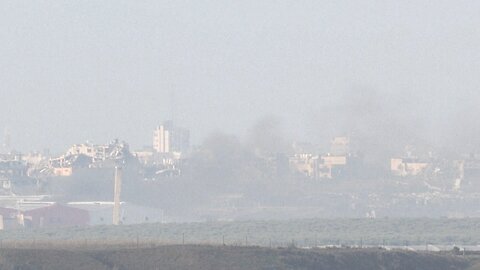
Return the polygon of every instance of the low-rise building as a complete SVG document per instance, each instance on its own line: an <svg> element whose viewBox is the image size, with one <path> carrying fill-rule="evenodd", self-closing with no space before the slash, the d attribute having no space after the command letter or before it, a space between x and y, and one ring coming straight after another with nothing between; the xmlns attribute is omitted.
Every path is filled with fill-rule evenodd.
<svg viewBox="0 0 480 270"><path fill-rule="evenodd" d="M23 177L27 175L27 165L22 159L22 158L21 154L16 153L12 153L10 154L1 154L0 157L0 175L5 176L11 178Z"/></svg>
<svg viewBox="0 0 480 270"><path fill-rule="evenodd" d="M318 172L318 159L319 159L318 155L308 154L295 154L294 156L289 159L289 163L292 170L296 172L300 173L310 178L317 178L319 177Z"/></svg>
<svg viewBox="0 0 480 270"><path fill-rule="evenodd" d="M429 167L431 163L426 161L415 158L392 158L390 164L391 164L390 168L392 173L397 176L403 176L401 177L412 176L417 176L421 174Z"/></svg>
<svg viewBox="0 0 480 270"><path fill-rule="evenodd" d="M53 174L54 176L58 176L62 177L71 176L73 173L73 167L54 167L53 170Z"/></svg>
<svg viewBox="0 0 480 270"><path fill-rule="evenodd" d="M48 206L26 211L23 214L24 221L26 227L38 228L53 227L64 227L81 226L85 226L89 225L90 218L88 211L82 209L76 208L56 203L55 204Z"/></svg>
<svg viewBox="0 0 480 270"><path fill-rule="evenodd" d="M120 218L121 224L127 225L128 224L157 223L161 223L166 221L163 209L155 208L137 205L126 202L120 202ZM89 224L94 226L97 225L112 225L112 215L114 206L113 202L72 202L68 205L70 206L84 210L88 212L90 219Z"/></svg>
<svg viewBox="0 0 480 270"><path fill-rule="evenodd" d="M347 137L335 137L331 143L330 152L323 155L317 155L309 153L297 154L290 158L290 165L293 170L301 173L308 177L316 179L331 179L344 177L358 173L361 162L360 158L350 153L350 139Z"/></svg>

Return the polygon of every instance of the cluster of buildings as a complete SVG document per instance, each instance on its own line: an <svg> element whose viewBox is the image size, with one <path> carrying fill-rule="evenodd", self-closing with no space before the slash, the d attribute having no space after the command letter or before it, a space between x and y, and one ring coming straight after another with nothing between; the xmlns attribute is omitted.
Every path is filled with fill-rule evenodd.
<svg viewBox="0 0 480 270"><path fill-rule="evenodd" d="M181 174L181 165L188 156L190 149L190 133L188 129L176 126L172 121L165 121L163 124L156 127L153 133L152 147L133 152L133 154L139 162L144 167L144 180L154 180L161 177L177 176Z"/></svg>
<svg viewBox="0 0 480 270"><path fill-rule="evenodd" d="M121 167L133 167L143 176L143 180L154 181L181 175L188 163L190 149L189 130L177 126L171 121L167 121L153 129L152 146L133 152L125 141L114 140L106 144L93 144L89 142L73 145L60 156L52 156L48 153L32 153L25 155L11 151L0 154L0 229L24 227L79 226L119 223L165 222L166 220L162 210L119 201L120 194L115 193L116 201L97 201L91 202L81 201L59 204L53 201L49 202L50 195L36 196L35 188L42 179L60 179L74 175L79 171L110 170ZM292 175L314 180L349 179L360 179L373 168L366 165L363 156L356 152L348 136L333 138L327 151L319 154L312 145L294 143L290 153L274 153L270 156L256 157L265 162L267 170L275 176ZM463 158L449 160L439 158L430 153L419 156L409 149L397 156L390 158L387 173L384 177L426 180L438 177L448 178L453 184L453 190L459 190L468 180L480 178L480 156L471 154ZM119 188L115 181L115 191ZM112 220L112 215L118 218Z"/></svg>
<svg viewBox="0 0 480 270"><path fill-rule="evenodd" d="M128 144L115 140L107 144L101 145L95 145L90 143L76 144L71 147L67 152L59 157L51 158L48 160L48 164L44 171L55 176L68 176L72 175L75 169L88 168L112 168L126 162L130 157L130 153Z"/></svg>
<svg viewBox="0 0 480 270"><path fill-rule="evenodd" d="M188 130L177 126L171 121L165 121L154 129L151 146L137 151L131 151L127 143L116 140L106 144L93 144L88 142L71 146L64 154L57 157L51 157L47 154L31 153L27 155L11 152L0 155L0 188L8 189L11 185L11 180L21 178L33 178L59 176L71 176L76 170L85 169L111 168L128 164L135 164L142 167L145 181L180 175L190 150L190 134ZM364 174L365 170L363 156L352 150L350 137L333 137L328 151L319 154L310 148L297 143L293 144L293 153L278 153L271 157L263 157L278 174L287 173L295 173L313 179L330 179L354 177ZM389 164L390 175L400 177L418 177L433 172L438 172L445 169L446 164L456 171L456 179L480 175L480 157L473 155L448 162L441 161L430 153L421 157L413 155L411 150L407 150L402 154L391 158Z"/></svg>
<svg viewBox="0 0 480 270"><path fill-rule="evenodd" d="M397 158L392 158L390 164L390 171L392 175L403 178L417 180L415 179L420 179L428 181L436 180L438 182L441 180L446 180L452 190L459 190L463 187L478 189L477 188L480 183L480 155L470 154L454 159L448 159L432 156L420 158L420 157L407 154L403 157Z"/></svg>
<svg viewBox="0 0 480 270"><path fill-rule="evenodd" d="M36 178L43 177L67 177L73 175L76 170L91 169L113 168L117 166L122 166L135 165L142 166L146 172L152 171L148 177L155 177L155 174L162 175L178 175L180 172L179 165L189 152L189 131L184 128L174 126L172 121L167 121L156 127L153 133L153 141L152 146L138 151L131 151L129 145L124 141L114 140L106 144L94 144L89 142L73 145L63 154L59 156L53 157L48 154L34 153L23 155L19 153L11 152L7 154L0 155L0 182L4 178L32 177Z"/></svg>
<svg viewBox="0 0 480 270"><path fill-rule="evenodd" d="M51 157L45 154L35 153L24 155L13 152L0 155L0 188L8 189L11 185L11 180L21 178L61 177L70 176L77 170L86 169L112 168L129 164L134 164L142 168L143 175L145 180L152 180L180 175L190 153L189 130L175 125L172 121L165 121L154 129L151 146L137 151L131 151L127 143L116 140L106 144L93 144L88 142L71 146L64 154L57 157ZM270 157L258 157L264 159L277 174L293 173L312 179L329 179L358 177L366 174L363 156L352 150L350 137L333 137L328 151L318 154L310 147L294 142L291 153L277 153ZM455 170L455 179L461 179L472 176L480 176L480 157L473 155L464 158L446 162L437 158L431 153L418 157L409 149L404 153L390 159L389 166L390 176L412 178L419 177L428 173L437 173L443 170Z"/></svg>
<svg viewBox="0 0 480 270"><path fill-rule="evenodd" d="M377 167L367 166L363 156L352 150L350 139L347 137L336 137L331 142L330 151L324 154L315 154L310 151L306 151L300 146L294 155L289 158L290 168L294 171L312 179L325 179L348 178L357 179L374 175L384 178L400 178L416 180L436 180L443 179L451 182L453 189L458 190L464 183L480 182L475 180L480 178L480 155L471 154L449 158L441 157L431 152L419 153L411 146L407 146L403 152L396 156L392 156L388 161L388 166L387 170L377 163ZM387 160L381 162L386 165ZM379 173L371 173L376 170Z"/></svg>
<svg viewBox="0 0 480 270"><path fill-rule="evenodd" d="M329 153L321 154L306 153L301 151L295 150L297 153L290 157L289 160L290 167L296 172L300 173L310 178L317 179L330 179L355 175L361 167L361 159L357 154L350 152L350 139L347 137L337 137L332 140Z"/></svg>
<svg viewBox="0 0 480 270"><path fill-rule="evenodd" d="M127 143L119 140L114 140L106 144L93 144L89 142L73 145L63 154L59 156L52 156L48 153L32 153L25 155L9 150L4 154L0 154L0 229L55 227L119 224L130 224L154 222L166 222L167 220L162 209L138 205L120 200L121 185L117 181L116 177L112 184L115 199L111 201L74 201L59 203L52 201L53 195L37 195L40 182L45 179L64 178L72 176L78 172L87 170L92 172L106 170L111 170L124 167L132 167L143 173L146 180L153 180L163 177L180 175L179 165L186 155L189 148L189 133L186 129L174 126L170 120L157 127L153 133L153 147L139 151L131 151Z"/></svg>

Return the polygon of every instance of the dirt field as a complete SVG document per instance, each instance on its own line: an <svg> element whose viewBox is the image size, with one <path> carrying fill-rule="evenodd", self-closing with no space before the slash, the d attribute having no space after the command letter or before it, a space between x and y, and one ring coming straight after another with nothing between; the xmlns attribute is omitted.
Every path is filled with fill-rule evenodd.
<svg viewBox="0 0 480 270"><path fill-rule="evenodd" d="M0 251L0 270L54 270L83 269L87 270L106 269L130 270L143 269L180 270L184 269L205 270L225 269L234 270L271 269L332 270L410 270L414 269L431 270L478 269L471 266L475 263L467 258L448 254L421 253L398 251L388 251L377 249L333 249L329 250L321 249L308 250L293 248L278 248L274 249L253 247L176 245L147 248L115 248L88 250L79 248L71 249L4 249Z"/></svg>

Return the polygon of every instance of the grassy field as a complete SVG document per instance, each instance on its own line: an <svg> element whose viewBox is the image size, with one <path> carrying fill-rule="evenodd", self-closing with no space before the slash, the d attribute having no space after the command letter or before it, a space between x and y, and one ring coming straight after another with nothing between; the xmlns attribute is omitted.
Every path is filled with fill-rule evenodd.
<svg viewBox="0 0 480 270"><path fill-rule="evenodd" d="M277 221L214 222L208 223L156 224L150 224L123 226L106 226L79 228L45 229L4 231L0 232L0 244L16 242L19 244L32 242L39 243L51 241L59 241L83 243L122 242L129 243L184 244L212 244L271 246L309 246L341 244L346 245L408 245L440 244L447 245L476 245L480 243L480 219L330 219L305 219L303 220Z"/></svg>
<svg viewBox="0 0 480 270"><path fill-rule="evenodd" d="M480 269L475 267L475 260L465 257L446 254L421 253L398 251L387 251L379 249L312 249L308 250L292 248L278 248L274 249L254 247L210 246L186 245L176 245L151 248L135 248L71 249L67 248L59 249L0 249L0 270L33 270L41 269L56 270L83 269L88 270L105 269L127 269L131 270L144 269L180 270L184 269L197 270L214 270L218 269L239 270L271 269L326 270L410 270L414 269L431 270L455 270Z"/></svg>

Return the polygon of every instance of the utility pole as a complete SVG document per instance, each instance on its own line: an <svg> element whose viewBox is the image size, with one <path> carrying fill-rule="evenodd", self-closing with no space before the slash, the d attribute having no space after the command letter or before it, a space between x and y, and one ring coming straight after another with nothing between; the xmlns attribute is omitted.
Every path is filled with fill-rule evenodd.
<svg viewBox="0 0 480 270"><path fill-rule="evenodd" d="M114 192L114 197L113 218L113 225L120 225L120 197L121 193L122 177L122 168L116 165L115 169L115 173Z"/></svg>

